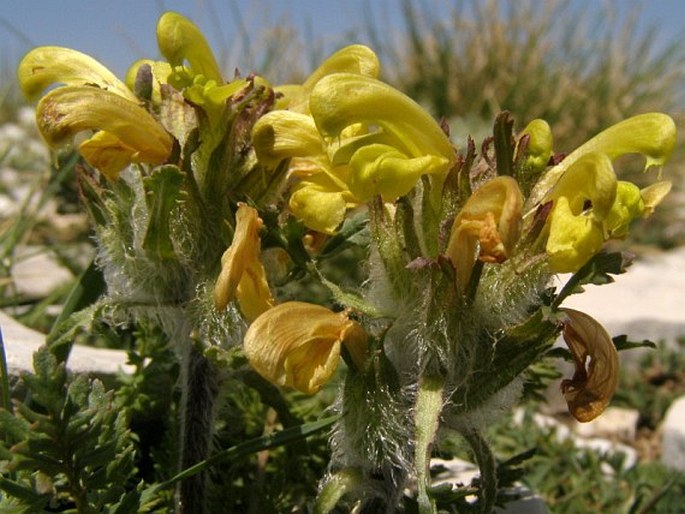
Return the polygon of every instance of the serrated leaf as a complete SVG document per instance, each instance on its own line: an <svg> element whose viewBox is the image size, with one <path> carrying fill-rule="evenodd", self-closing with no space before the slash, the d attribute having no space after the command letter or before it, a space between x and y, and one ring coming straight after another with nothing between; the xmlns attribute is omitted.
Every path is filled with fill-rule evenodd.
<svg viewBox="0 0 685 514"><path fill-rule="evenodd" d="M321 282L329 291L332 295L335 301L341 305L355 309L373 318L379 318L383 316L374 306L367 302L359 295L345 291L336 284L324 277L322 273L317 268L314 263L310 263L308 267L317 277Z"/></svg>
<svg viewBox="0 0 685 514"><path fill-rule="evenodd" d="M51 353L56 357L59 362L65 362L68 358L74 340L77 333L80 329L90 327L100 312L103 306L99 304L95 304L73 313L65 319L53 327L46 341Z"/></svg>
<svg viewBox="0 0 685 514"><path fill-rule="evenodd" d="M0 477L0 489L4 491L9 495L26 503L45 505L47 503L47 499L35 491L31 488L17 482ZM28 512L27 510L22 512Z"/></svg>
<svg viewBox="0 0 685 514"><path fill-rule="evenodd" d="M140 502L141 498L141 494L138 491L134 490L123 495L123 496L117 504L113 505L111 510L112 514L128 514L134 512L139 512L141 506Z"/></svg>
<svg viewBox="0 0 685 514"><path fill-rule="evenodd" d="M155 168L150 176L144 179L149 216L148 225L143 244L145 251L156 260L168 260L176 257L170 229L170 221L172 212L183 196L183 191L182 187L186 176L177 166L166 165Z"/></svg>
<svg viewBox="0 0 685 514"><path fill-rule="evenodd" d="M624 273L627 267L632 263L633 256L625 252L600 252L594 256L584 265L569 279L555 299L551 307L555 309L560 306L564 299L573 294L579 293L583 291L582 286L587 284L600 285L614 282L614 278L610 275L616 275Z"/></svg>
<svg viewBox="0 0 685 514"><path fill-rule="evenodd" d="M30 430L30 425L24 420L3 409L0 409L0 434L4 435L0 440L0 444L4 446L13 441L19 441L24 439L26 435Z"/></svg>
<svg viewBox="0 0 685 514"><path fill-rule="evenodd" d="M26 452L21 452L28 458L19 460L13 462L12 469L16 471L26 470L29 471L34 471L39 470L49 475L56 475L64 470L64 464L58 459L37 451L29 446Z"/></svg>

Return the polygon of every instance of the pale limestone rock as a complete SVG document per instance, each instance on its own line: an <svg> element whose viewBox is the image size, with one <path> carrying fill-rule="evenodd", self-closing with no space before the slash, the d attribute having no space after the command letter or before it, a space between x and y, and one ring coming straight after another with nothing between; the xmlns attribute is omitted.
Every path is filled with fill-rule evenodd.
<svg viewBox="0 0 685 514"><path fill-rule="evenodd" d="M26 327L4 313L0 311L0 326L2 332L9 372L13 375L18 375L22 372L33 372L32 364L33 354L45 341L45 335ZM74 345L67 363L68 370L74 373L86 373L99 376L112 376L121 372L130 373L134 372L134 367L128 364L126 352L120 350L104 349Z"/></svg>
<svg viewBox="0 0 685 514"><path fill-rule="evenodd" d="M432 486L436 486L446 484L461 485L469 485L473 479L479 475L478 467L473 463L456 458L448 460L433 458L431 461L431 470L440 469L441 470L434 478L432 482ZM548 514L549 512L546 505L542 499L524 487L519 487L511 492L522 496L520 499L508 502L504 508L496 508L494 512L497 514Z"/></svg>
<svg viewBox="0 0 685 514"><path fill-rule="evenodd" d="M663 252L641 258L628 268L627 273L616 276L614 283L597 286L592 285L584 286L585 290L582 294L571 295L564 301L563 306L573 308L587 313L602 323L612 336L626 334L633 340L649 339L655 342L662 340L674 341L685 333L685 318L682 314L682 307L685 303L685 247L667 252ZM565 283L569 276L565 275L559 277L561 284ZM641 353L632 351L622 354L626 356Z"/></svg>
<svg viewBox="0 0 685 514"><path fill-rule="evenodd" d="M663 464L668 467L685 473L685 396L678 399L672 403L668 410L661 426L662 438L662 455L661 459Z"/></svg>
<svg viewBox="0 0 685 514"><path fill-rule="evenodd" d="M579 436L586 437L605 437L611 439L618 439L627 442L634 441L636 437L638 418L639 420L639 410L609 406L602 414L591 422L583 423L576 422L574 426L574 430Z"/></svg>
<svg viewBox="0 0 685 514"><path fill-rule="evenodd" d="M16 293L21 296L32 298L43 298L47 296L57 287L69 282L74 278L71 272L57 262L55 255L47 249L36 247L20 247L15 250L15 261L11 269L11 275Z"/></svg>
<svg viewBox="0 0 685 514"><path fill-rule="evenodd" d="M556 439L560 442L571 439L576 448L590 450L603 455L619 453L623 455L624 459L623 464L624 468L631 468L637 463L638 459L637 453L635 449L625 444L612 440L596 437L587 438L581 436L551 416L536 413L532 415L532 422L538 426L549 431L555 430ZM525 414L523 409L518 409L514 414L513 421L515 425L522 426ZM611 474L609 471L605 470L606 474Z"/></svg>

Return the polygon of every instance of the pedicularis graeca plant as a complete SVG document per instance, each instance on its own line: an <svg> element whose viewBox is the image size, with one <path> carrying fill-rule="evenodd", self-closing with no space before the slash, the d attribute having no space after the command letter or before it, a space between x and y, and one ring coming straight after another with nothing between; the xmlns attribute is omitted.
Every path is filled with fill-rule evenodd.
<svg viewBox="0 0 685 514"><path fill-rule="evenodd" d="M626 256L603 251L606 240L625 237L633 219L648 216L668 192L671 183L659 179L645 189L617 179L613 162L624 154L643 154L647 169L664 165L675 144L675 128L670 116L658 113L641 114L608 128L566 156L554 153L551 128L537 119L518 132L506 112L496 118L493 135L477 151L473 142L451 142L447 131L410 98L379 80L379 61L368 47L353 44L330 56L303 84L275 86L258 74L226 81L199 29L177 13L165 13L158 22L157 37L164 60L135 62L123 82L90 57L66 48L42 47L31 51L19 65L19 81L28 99L40 98L35 116L42 135L52 148L76 141L85 163L77 175L84 204L92 217L98 249L96 262L107 282L98 313L157 325L173 343L181 368L180 470L196 466L182 476L175 503L178 513L205 512L214 415L224 382L249 377L314 395L334 376L342 358L346 364L332 409L336 419L330 434L331 459L310 507L320 514L353 507L358 512L391 512L402 508L407 488L412 489L420 513L435 513L447 494L430 487L430 458L435 445L445 436L462 435L480 468L480 478L469 490L477 496L472 508L491 513L498 498L498 470L483 429L514 406L531 377L531 366L546 358L557 336L562 335L576 371L560 384L571 414L581 422L600 416L616 389L619 362L616 343L590 315L563 307L563 300L588 283L607 283L629 263ZM324 269L330 254L361 245L363 258L354 269ZM65 329L52 342L53 354L65 360L72 333ZM318 292L291 286L304 275L321 286ZM555 290L551 282L556 273L574 273L564 287ZM346 275L363 279L337 281Z"/></svg>

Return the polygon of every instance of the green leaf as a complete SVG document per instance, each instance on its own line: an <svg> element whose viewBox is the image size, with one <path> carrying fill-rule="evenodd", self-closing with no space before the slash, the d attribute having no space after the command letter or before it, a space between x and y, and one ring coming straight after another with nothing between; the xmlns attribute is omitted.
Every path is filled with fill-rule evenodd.
<svg viewBox="0 0 685 514"><path fill-rule="evenodd" d="M90 217L97 227L102 227L111 222L111 218L105 207L107 197L112 195L111 191L102 187L96 179L92 176L91 172L87 172L85 169L77 170L76 177L78 183L81 200L87 211Z"/></svg>
<svg viewBox="0 0 685 514"><path fill-rule="evenodd" d="M335 473L328 479L318 495L314 507L314 514L327 514L333 510L341 498L347 493L359 487L364 483L364 478L360 470L353 468L345 468Z"/></svg>
<svg viewBox="0 0 685 514"><path fill-rule="evenodd" d="M12 413L12 406L10 398L9 373L7 363L3 335L0 327L0 386L1 390L0 401L0 408L1 408Z"/></svg>
<svg viewBox="0 0 685 514"><path fill-rule="evenodd" d="M507 111L503 111L496 117L493 134L498 175L502 176L507 175L509 176L513 175L514 141L512 137L514 121L512 115Z"/></svg>
<svg viewBox="0 0 685 514"><path fill-rule="evenodd" d="M45 505L47 502L47 498L36 492L31 488L0 476L0 489L4 491L9 495L26 503L39 504Z"/></svg>
<svg viewBox="0 0 685 514"><path fill-rule="evenodd" d="M588 284L601 285L614 282L612 275L616 275L624 273L627 267L632 263L633 256L625 252L600 252L594 256L584 265L569 279L555 299L552 304L552 308L556 309L560 306L564 299L573 294L579 293L583 291L582 286Z"/></svg>
<svg viewBox="0 0 685 514"><path fill-rule="evenodd" d="M93 260L90 264L79 277L70 292L60 314L54 323L48 337L50 337L57 332L59 326L70 316L74 313L83 309L95 303L98 298L106 292L106 284L102 273Z"/></svg>
<svg viewBox="0 0 685 514"><path fill-rule="evenodd" d="M367 246L369 242L368 221L368 215L364 212L360 212L349 218L345 219L339 231L328 239L319 255L321 259L331 257L351 246Z"/></svg>
<svg viewBox="0 0 685 514"><path fill-rule="evenodd" d="M189 467L166 482L151 487L142 492L142 496L146 501L159 491L170 487L180 481L193 476L219 463L229 461L235 461L245 456L265 450L281 446L302 440L333 425L340 417L336 415L312 422L290 428L268 435L252 439L217 453L193 466Z"/></svg>
<svg viewBox="0 0 685 514"><path fill-rule="evenodd" d="M13 442L22 441L30 430L30 424L24 420L14 415L9 411L4 409L0 409L0 432L4 436L0 442L1 445L9 447Z"/></svg>
<svg viewBox="0 0 685 514"><path fill-rule="evenodd" d="M314 262L310 262L307 267L329 291L333 297L335 301L341 305L358 310L373 318L379 318L383 316L374 306L364 300L360 295L345 291L336 284L325 277L323 275Z"/></svg>
<svg viewBox="0 0 685 514"><path fill-rule="evenodd" d="M143 244L143 247L152 258L162 261L176 257L170 229L170 221L172 212L182 198L185 175L177 166L166 165L155 168L150 176L144 178L144 184L149 213L149 221Z"/></svg>
<svg viewBox="0 0 685 514"><path fill-rule="evenodd" d="M66 362L72 347L75 338L78 331L91 326L103 307L104 306L97 303L73 313L54 325L47 339L46 343L49 348L51 353L56 357L59 362Z"/></svg>
<svg viewBox="0 0 685 514"><path fill-rule="evenodd" d="M621 351L633 349L638 348L649 348L656 349L657 345L653 342L649 340L643 340L639 342L629 341L627 335L620 335L612 338L612 340L617 350L617 351Z"/></svg>
<svg viewBox="0 0 685 514"><path fill-rule="evenodd" d="M508 384L521 373L547 353L558 335L560 327L555 315L548 307L543 307L530 316L526 321L510 329L499 338L494 344L495 352L489 366L475 375L468 390L462 391L463 397L459 398L451 397L456 405L467 405L472 409L481 404Z"/></svg>
<svg viewBox="0 0 685 514"><path fill-rule="evenodd" d="M497 469L498 486L500 489L515 486L515 483L523 477L525 470L519 466L537 454L537 448L531 448L516 455L505 461L498 464Z"/></svg>

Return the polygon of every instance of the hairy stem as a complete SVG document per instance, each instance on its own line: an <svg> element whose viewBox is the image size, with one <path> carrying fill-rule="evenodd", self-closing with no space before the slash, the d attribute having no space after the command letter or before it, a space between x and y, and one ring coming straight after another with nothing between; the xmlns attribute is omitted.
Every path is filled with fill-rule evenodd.
<svg viewBox="0 0 685 514"><path fill-rule="evenodd" d="M182 395L181 458L180 466L182 470L189 468L205 460L209 455L211 441L214 404L218 390L216 372L211 364L196 345L191 344L188 355L185 360L183 397ZM186 478L179 483L177 514L206 514L207 475L204 471Z"/></svg>
<svg viewBox="0 0 685 514"><path fill-rule="evenodd" d="M415 465L417 477L419 514L433 514L437 513L434 501L429 497L428 490L430 483L430 464L431 450L439 425L439 419L443 404L443 389L444 383L442 379L434 377L423 377L420 382L416 405L415 421L416 425Z"/></svg>
<svg viewBox="0 0 685 514"><path fill-rule="evenodd" d="M480 510L482 514L488 514L492 513L494 508L497 494L497 485L496 462L493 454L486 440L475 430L467 430L461 433L474 453L475 458L480 470L481 481L480 490Z"/></svg>

